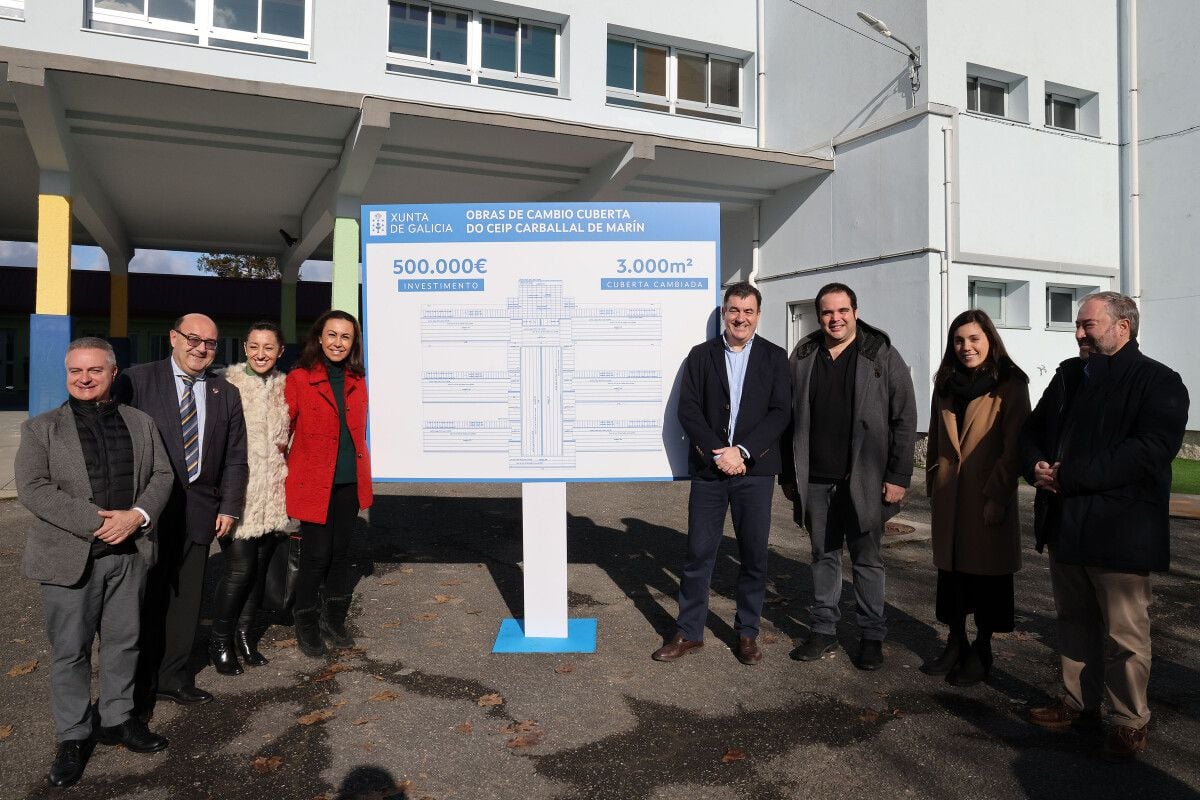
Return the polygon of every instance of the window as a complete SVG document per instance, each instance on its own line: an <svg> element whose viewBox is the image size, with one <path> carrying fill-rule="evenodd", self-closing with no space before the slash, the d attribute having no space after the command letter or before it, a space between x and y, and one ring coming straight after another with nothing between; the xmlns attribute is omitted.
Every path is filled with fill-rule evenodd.
<svg viewBox="0 0 1200 800"><path fill-rule="evenodd" d="M1078 129L1077 122L1078 101L1077 99L1049 93L1045 97L1045 126L1074 131Z"/></svg>
<svg viewBox="0 0 1200 800"><path fill-rule="evenodd" d="M968 110L1002 117L1006 115L1006 105L1008 86L1002 83L972 76L967 78L967 106Z"/></svg>
<svg viewBox="0 0 1200 800"><path fill-rule="evenodd" d="M541 21L498 16L419 2L394 2L389 3L389 71L423 75L486 85L555 94L559 92L559 63L560 29L558 25Z"/></svg>
<svg viewBox="0 0 1200 800"><path fill-rule="evenodd" d="M0 0L0 19L5 19L24 20L24 10L25 0Z"/></svg>
<svg viewBox="0 0 1200 800"><path fill-rule="evenodd" d="M733 121L741 121L741 62L731 58L687 50L620 37L608 37L606 79L609 103L691 116Z"/></svg>
<svg viewBox="0 0 1200 800"><path fill-rule="evenodd" d="M1005 283L980 280L972 280L970 284L970 304L971 308L984 311L997 325L1002 324L1005 319L1005 300L1006 288Z"/></svg>
<svg viewBox="0 0 1200 800"><path fill-rule="evenodd" d="M305 58L309 56L311 0L143 0L90 0L89 25L92 29L266 54Z"/></svg>
<svg viewBox="0 0 1200 800"><path fill-rule="evenodd" d="M1048 286L1046 293L1046 312L1047 328L1058 329L1073 329L1076 311L1077 290L1072 287Z"/></svg>

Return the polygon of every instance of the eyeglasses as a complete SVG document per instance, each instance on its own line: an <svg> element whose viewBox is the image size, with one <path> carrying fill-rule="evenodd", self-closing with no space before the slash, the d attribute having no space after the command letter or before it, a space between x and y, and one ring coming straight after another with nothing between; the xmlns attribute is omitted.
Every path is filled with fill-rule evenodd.
<svg viewBox="0 0 1200 800"><path fill-rule="evenodd" d="M216 339L204 339L192 334L186 334L177 329L171 329L186 340L188 349L193 349L198 348L202 344L209 350L216 350L219 344Z"/></svg>

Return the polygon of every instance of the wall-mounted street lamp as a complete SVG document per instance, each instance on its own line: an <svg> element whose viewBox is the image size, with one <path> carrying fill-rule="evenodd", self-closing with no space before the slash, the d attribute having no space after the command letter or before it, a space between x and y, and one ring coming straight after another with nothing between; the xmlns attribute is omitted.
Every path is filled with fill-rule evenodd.
<svg viewBox="0 0 1200 800"><path fill-rule="evenodd" d="M920 87L919 72L921 65L919 50L914 48L894 35L885 23L867 12L859 11L857 16L884 37L890 38L907 49L909 53L909 75L914 99Z"/></svg>

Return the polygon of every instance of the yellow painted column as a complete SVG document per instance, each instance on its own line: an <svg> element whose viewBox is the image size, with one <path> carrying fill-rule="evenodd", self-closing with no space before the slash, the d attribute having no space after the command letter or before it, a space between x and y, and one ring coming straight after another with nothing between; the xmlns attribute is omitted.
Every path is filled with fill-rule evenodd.
<svg viewBox="0 0 1200 800"><path fill-rule="evenodd" d="M70 308L71 198L66 196L43 194L39 196L37 270L35 313L53 315L69 315Z"/></svg>
<svg viewBox="0 0 1200 800"><path fill-rule="evenodd" d="M70 309L71 201L69 196L45 193L39 195L38 239L35 313L30 315L30 372L28 406L30 417L59 406L66 398L64 356L72 335Z"/></svg>

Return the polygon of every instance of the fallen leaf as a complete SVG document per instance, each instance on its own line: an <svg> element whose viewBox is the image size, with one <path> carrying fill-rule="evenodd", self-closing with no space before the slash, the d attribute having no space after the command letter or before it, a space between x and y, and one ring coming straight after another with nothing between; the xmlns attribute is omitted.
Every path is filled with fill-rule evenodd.
<svg viewBox="0 0 1200 800"><path fill-rule="evenodd" d="M893 717L899 718L904 717L905 713L902 709L897 708L891 709L891 713Z"/></svg>
<svg viewBox="0 0 1200 800"><path fill-rule="evenodd" d="M403 793L411 793L415 788L415 784L410 780L402 780L404 781L397 782L395 788L399 790Z"/></svg>
<svg viewBox="0 0 1200 800"><path fill-rule="evenodd" d="M28 640L23 638L18 638L20 639L14 639L10 641L15 644L25 644L29 641Z"/></svg>
<svg viewBox="0 0 1200 800"><path fill-rule="evenodd" d="M399 620L393 620L388 622L383 623L380 627L383 629L394 629L402 627L402 622Z"/></svg>
<svg viewBox="0 0 1200 800"><path fill-rule="evenodd" d="M721 759L722 763L731 763L737 761L744 760L747 756L743 750L730 747L723 755Z"/></svg>
<svg viewBox="0 0 1200 800"><path fill-rule="evenodd" d="M481 609L468 609L465 613L472 615L477 615L481 613Z"/></svg>
<svg viewBox="0 0 1200 800"><path fill-rule="evenodd" d="M8 725L0 725L0 740L8 739L12 734L14 730L14 726L10 724Z"/></svg>
<svg viewBox="0 0 1200 800"><path fill-rule="evenodd" d="M395 586L400 584L400 581L396 579L385 579L380 581L380 585L385 586Z"/></svg>
<svg viewBox="0 0 1200 800"><path fill-rule="evenodd" d="M356 658L365 656L367 652L366 648L359 646L354 646L340 649L339 648L340 660L344 661L348 659Z"/></svg>
<svg viewBox="0 0 1200 800"><path fill-rule="evenodd" d="M448 595L439 594L434 596L434 601L439 604L443 604L454 598Z"/></svg>
<svg viewBox="0 0 1200 800"><path fill-rule="evenodd" d="M565 663L555 667L555 672L559 674L569 674L573 672L575 668L573 664L569 663Z"/></svg>
<svg viewBox="0 0 1200 800"><path fill-rule="evenodd" d="M513 734L531 732L537 727L538 723L536 720L523 720L521 721L515 721L501 728L501 732Z"/></svg>
<svg viewBox="0 0 1200 800"><path fill-rule="evenodd" d="M381 715L370 715L372 716L362 717L353 720L351 724L357 726L364 725L381 719Z"/></svg>
<svg viewBox="0 0 1200 800"><path fill-rule="evenodd" d="M434 612L425 612L414 615L414 619L417 621L424 622L433 621L437 619L438 615Z"/></svg>
<svg viewBox="0 0 1200 800"><path fill-rule="evenodd" d="M464 581L457 579L452 579L442 583L441 586L448 587L463 585Z"/></svg>
<svg viewBox="0 0 1200 800"><path fill-rule="evenodd" d="M308 726L322 722L336 715L336 711L332 709L320 709L298 717L297 720L298 724Z"/></svg>
<svg viewBox="0 0 1200 800"><path fill-rule="evenodd" d="M788 596L780 595L775 595L765 600L766 605L774 605L783 604L789 602L792 598Z"/></svg>
<svg viewBox="0 0 1200 800"><path fill-rule="evenodd" d="M371 674L370 677L375 680L381 682L385 681L385 678L381 676L375 674Z"/></svg>
<svg viewBox="0 0 1200 800"><path fill-rule="evenodd" d="M6 674L10 677L16 677L26 675L31 673L35 670L39 663L37 659L33 659L28 661L17 663Z"/></svg>
<svg viewBox="0 0 1200 800"><path fill-rule="evenodd" d="M312 680L313 683L323 682L331 680L340 672L353 671L354 666L340 662L336 662L327 666L318 673Z"/></svg>
<svg viewBox="0 0 1200 800"><path fill-rule="evenodd" d="M468 735L472 734L473 730L472 724L469 721L465 721L453 727L453 729L460 734Z"/></svg>
<svg viewBox="0 0 1200 800"><path fill-rule="evenodd" d="M535 746L540 742L540 735L536 733L524 734L512 737L506 741L506 747L512 749L518 749Z"/></svg>
<svg viewBox="0 0 1200 800"><path fill-rule="evenodd" d="M385 689L376 693L367 699L371 702L389 702L394 701L403 697L400 693L390 689Z"/></svg>
<svg viewBox="0 0 1200 800"><path fill-rule="evenodd" d="M773 634L767 633L762 636L763 643L768 644L773 644L778 642L778 637Z"/></svg>
<svg viewBox="0 0 1200 800"><path fill-rule="evenodd" d="M373 751L373 745L368 742L363 742L361 743L357 743L353 745L355 747L369 753Z"/></svg>
<svg viewBox="0 0 1200 800"><path fill-rule="evenodd" d="M414 572L414 568L410 567L402 567L398 571L404 574L411 574Z"/></svg>
<svg viewBox="0 0 1200 800"><path fill-rule="evenodd" d="M289 639L279 640L272 643L272 648L281 649L293 648L297 646L297 640L293 638Z"/></svg>
<svg viewBox="0 0 1200 800"><path fill-rule="evenodd" d="M341 700L331 704L330 708L336 709L340 709L346 705L348 701L344 700Z"/></svg>
<svg viewBox="0 0 1200 800"><path fill-rule="evenodd" d="M260 756L253 759L250 763L252 768L259 773L269 773L278 770L283 764L283 758L279 756Z"/></svg>
<svg viewBox="0 0 1200 800"><path fill-rule="evenodd" d="M860 721L867 723L878 723L880 715L878 711L868 708L860 712L859 717Z"/></svg>
<svg viewBox="0 0 1200 800"><path fill-rule="evenodd" d="M481 696L477 701L477 705L481 707L489 707L498 706L504 703L504 698L498 692Z"/></svg>

